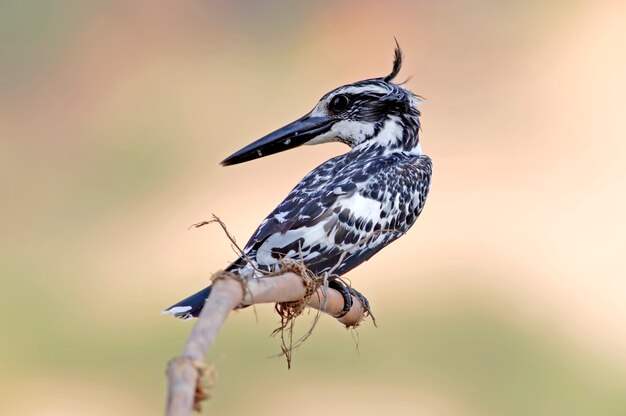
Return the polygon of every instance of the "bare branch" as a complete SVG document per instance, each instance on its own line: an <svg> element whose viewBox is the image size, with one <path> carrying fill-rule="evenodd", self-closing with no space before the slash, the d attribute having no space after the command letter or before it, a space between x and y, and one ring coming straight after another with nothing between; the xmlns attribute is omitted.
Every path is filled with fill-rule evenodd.
<svg viewBox="0 0 626 416"><path fill-rule="evenodd" d="M166 416L178 416L189 415L193 409L199 410L200 402L208 397L202 386L202 378L206 371L204 360L214 342L230 311L239 306L266 303L297 302L306 297L307 289L301 276L290 272L274 276L250 279L245 282L245 289L238 277L226 272L218 272L213 278L214 283L209 297L187 341L182 355L169 361L167 370L168 386L168 394L166 408ZM340 314L344 306L343 296L336 290L319 286L309 299L308 305L332 316ZM366 310L357 298L353 296L353 305L349 312L337 320L347 327L357 327L366 315Z"/></svg>

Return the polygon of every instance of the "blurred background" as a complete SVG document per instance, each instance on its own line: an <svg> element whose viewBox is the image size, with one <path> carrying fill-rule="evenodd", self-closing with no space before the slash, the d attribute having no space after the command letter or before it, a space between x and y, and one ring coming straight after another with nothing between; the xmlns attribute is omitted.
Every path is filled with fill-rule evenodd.
<svg viewBox="0 0 626 416"><path fill-rule="evenodd" d="M260 221L310 169L347 149L338 144L302 148L235 167L220 168L218 162L237 149L309 111L324 93L340 85L390 72L395 35L407 56L400 78L412 77L406 86L423 97L421 146L434 161L432 190L421 218L407 235L348 276L371 301L379 328L367 321L356 331L347 331L327 316L304 346L295 351L292 370L278 357L279 340L269 336L279 321L270 304L248 309L232 314L209 358L218 366L218 378L205 414L403 415L626 415L626 156L624 110L626 91L626 6L620 1L486 1L286 2L54 1L0 1L0 306L0 415L151 415L163 413L166 361L179 353L193 324L158 315L164 308L205 286L211 273L226 266L235 255L217 225L188 231L189 224L219 215L243 244ZM298 335L309 329L312 314L297 322Z"/></svg>

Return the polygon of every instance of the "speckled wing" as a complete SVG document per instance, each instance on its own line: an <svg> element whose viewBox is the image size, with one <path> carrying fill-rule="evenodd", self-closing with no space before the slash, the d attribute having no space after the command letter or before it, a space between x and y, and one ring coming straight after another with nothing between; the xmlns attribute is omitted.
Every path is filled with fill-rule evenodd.
<svg viewBox="0 0 626 416"><path fill-rule="evenodd" d="M245 247L244 253L254 264L254 268L270 271L275 271L280 268L280 259L302 259L310 270L319 275L328 272L332 275L340 276L370 258L384 247L405 233L413 224L423 208L428 193L432 168L431 161L427 156L408 156L400 153L367 159L362 163L343 163L346 158L334 158L321 165L305 177L289 194L286 198L261 224ZM245 258L240 258L230 266L228 270L252 270Z"/></svg>

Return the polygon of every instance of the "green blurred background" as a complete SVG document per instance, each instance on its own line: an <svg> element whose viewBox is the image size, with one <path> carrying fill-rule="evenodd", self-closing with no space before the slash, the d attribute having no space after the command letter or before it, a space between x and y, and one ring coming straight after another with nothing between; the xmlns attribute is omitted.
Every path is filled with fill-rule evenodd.
<svg viewBox="0 0 626 416"><path fill-rule="evenodd" d="M192 324L158 315L161 309L204 286L211 273L223 267L234 257L221 231L214 226L188 231L189 224L219 215L241 242L304 174L326 159L346 150L340 145L309 147L232 168L220 168L217 163L236 149L309 111L323 94L338 85L389 73L395 35L404 49L406 61L400 78L413 76L406 86L427 99L423 106L422 146L436 164L431 194L418 224L403 238L349 275L355 286L368 296L377 318L378 329L368 321L352 334L327 316L305 345L295 352L292 371L281 358L270 358L279 351L279 340L269 336L278 321L270 305L258 306L258 323L251 308L232 314L210 357L220 371L206 414L399 415L626 415L626 196L624 102L626 95L626 6L620 1L335 2L77 1L0 1L0 189L2 193L0 252L0 415L155 415L163 411L166 360L179 353ZM310 314L297 323L298 334L308 329Z"/></svg>

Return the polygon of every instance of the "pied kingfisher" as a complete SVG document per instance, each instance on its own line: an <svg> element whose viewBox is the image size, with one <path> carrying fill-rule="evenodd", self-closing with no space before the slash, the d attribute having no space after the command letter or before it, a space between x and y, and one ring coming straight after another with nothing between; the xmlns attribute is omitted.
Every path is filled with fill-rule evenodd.
<svg viewBox="0 0 626 416"><path fill-rule="evenodd" d="M244 253L226 269L245 277L260 277L263 271L276 272L287 259L301 261L318 276L328 275L330 285L341 292L345 300L343 315L349 310L352 303L351 291L369 306L365 297L347 287L337 278L369 259L384 247L406 233L415 222L423 207L429 190L432 168L431 158L422 154L419 138L420 123L417 96L401 86L392 82L401 69L402 53L396 42L392 72L384 77L364 80L337 88L323 96L312 111L301 118L269 134L238 151L220 163L224 166L238 164L300 146L339 141L351 147L350 151L327 161L311 171L263 221L244 248ZM163 311L183 319L197 317L210 293L210 286Z"/></svg>

